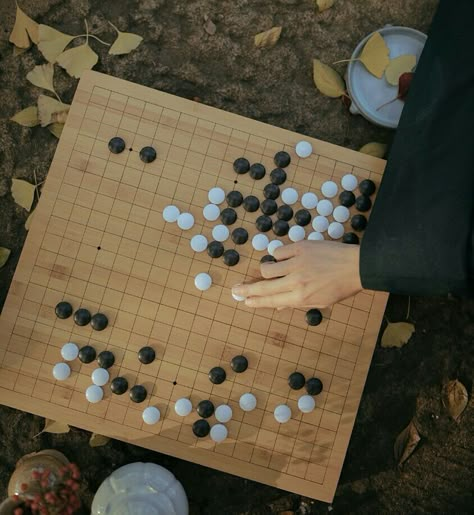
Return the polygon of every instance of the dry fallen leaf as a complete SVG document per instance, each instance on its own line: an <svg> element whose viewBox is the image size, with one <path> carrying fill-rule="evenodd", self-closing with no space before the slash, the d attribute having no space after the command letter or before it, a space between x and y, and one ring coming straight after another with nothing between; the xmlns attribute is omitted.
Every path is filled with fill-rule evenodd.
<svg viewBox="0 0 474 515"><path fill-rule="evenodd" d="M143 37L132 33L122 32L114 25L110 22L108 23L116 30L117 34L117 38L110 48L108 53L112 55L120 55L127 54L133 50L137 48L142 41Z"/></svg>
<svg viewBox="0 0 474 515"><path fill-rule="evenodd" d="M316 5L318 9L318 12L321 12L328 9L334 5L335 0L316 0Z"/></svg>
<svg viewBox="0 0 474 515"><path fill-rule="evenodd" d="M339 97L345 94L345 84L343 78L334 69L317 59L313 59L313 77L315 85L322 94L334 98Z"/></svg>
<svg viewBox="0 0 474 515"><path fill-rule="evenodd" d="M70 431L70 427L67 424L49 419L45 419L45 424L44 428L42 432L44 432L58 434L68 433Z"/></svg>
<svg viewBox="0 0 474 515"><path fill-rule="evenodd" d="M33 220L34 215L36 211L37 210L35 210L31 212L27 219L25 223L25 230L28 231L29 231L30 228Z"/></svg>
<svg viewBox="0 0 474 515"><path fill-rule="evenodd" d="M215 34L217 30L216 26L207 14L204 17L204 22L205 22L203 26L205 31L211 36Z"/></svg>
<svg viewBox="0 0 474 515"><path fill-rule="evenodd" d="M22 48L15 46L13 46L13 56L16 57L22 54L28 50L27 48Z"/></svg>
<svg viewBox="0 0 474 515"><path fill-rule="evenodd" d="M456 422L460 422L460 418L468 403L468 394L464 385L459 380L452 380L443 385L442 396L442 402L448 413Z"/></svg>
<svg viewBox="0 0 474 515"><path fill-rule="evenodd" d="M67 71L69 75L79 79L83 71L92 69L98 60L98 56L86 42L82 45L66 50L57 57L56 62Z"/></svg>
<svg viewBox="0 0 474 515"><path fill-rule="evenodd" d="M51 63L47 63L47 64L36 66L26 75L27 80L31 82L34 85L41 88L46 89L54 93L55 92L53 84L54 70L54 65Z"/></svg>
<svg viewBox="0 0 474 515"><path fill-rule="evenodd" d="M9 119L23 126L28 127L33 127L39 124L40 122L38 115L38 110L37 106L30 106L15 114L15 115Z"/></svg>
<svg viewBox="0 0 474 515"><path fill-rule="evenodd" d="M6 263L9 257L11 252L10 249L4 248L5 247L0 247L0 268L2 268Z"/></svg>
<svg viewBox="0 0 474 515"><path fill-rule="evenodd" d="M30 40L37 45L38 41L38 24L24 13L17 4L16 16L15 23L9 38L9 41L15 45L16 47L25 49L29 48L31 44Z"/></svg>
<svg viewBox="0 0 474 515"><path fill-rule="evenodd" d="M274 27L264 32L255 35L254 40L255 46L258 48L269 48L274 46L278 41L281 35L282 27L278 26L279 27Z"/></svg>
<svg viewBox="0 0 474 515"><path fill-rule="evenodd" d="M38 48L46 59L51 63L54 63L59 55L63 52L64 48L74 39L74 36L68 35L46 25L40 24L38 32L39 36Z"/></svg>
<svg viewBox="0 0 474 515"><path fill-rule="evenodd" d="M49 131L57 138L59 139L62 133L64 127L64 123L63 123L56 122L48 126Z"/></svg>
<svg viewBox="0 0 474 515"><path fill-rule="evenodd" d="M106 436L95 433L93 433L90 438L89 443L90 447L98 447L106 445L110 440L110 438Z"/></svg>
<svg viewBox="0 0 474 515"><path fill-rule="evenodd" d="M375 32L366 43L360 55L359 60L364 64L368 71L378 78L382 78L384 72L390 62L389 55L389 50L383 38L379 32Z"/></svg>
<svg viewBox="0 0 474 515"><path fill-rule="evenodd" d="M40 122L43 127L48 125L54 122L61 122L63 116L67 116L70 106L59 101L51 97L44 95L40 95L38 98L38 114Z"/></svg>
<svg viewBox="0 0 474 515"><path fill-rule="evenodd" d="M415 425L412 420L409 425L399 434L395 442L394 447L394 456L397 463L400 466L409 458L414 451L418 444L421 438Z"/></svg>
<svg viewBox="0 0 474 515"><path fill-rule="evenodd" d="M390 60L390 62L387 67L385 71L385 76L388 83L396 87L399 83L399 80L402 74L412 71L416 64L416 56L407 54L406 55L402 55Z"/></svg>
<svg viewBox="0 0 474 515"><path fill-rule="evenodd" d="M371 142L366 144L359 149L359 152L375 157L382 158L384 157L387 149L387 145L385 144L380 143L376 142Z"/></svg>
<svg viewBox="0 0 474 515"><path fill-rule="evenodd" d="M413 324L406 322L398 322L396 323L388 323L388 324L382 336L381 343L381 347L396 347L400 348L406 344L415 330L415 326Z"/></svg>
<svg viewBox="0 0 474 515"><path fill-rule="evenodd" d="M23 180L16 179L12 179L12 183L11 192L14 199L16 203L28 211L30 211L33 202L35 190L35 186Z"/></svg>

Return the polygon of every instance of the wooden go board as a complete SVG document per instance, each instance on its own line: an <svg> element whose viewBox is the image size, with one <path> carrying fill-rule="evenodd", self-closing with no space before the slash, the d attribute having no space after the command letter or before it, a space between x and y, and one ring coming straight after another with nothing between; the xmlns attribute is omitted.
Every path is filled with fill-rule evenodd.
<svg viewBox="0 0 474 515"><path fill-rule="evenodd" d="M285 186L318 193L323 181L349 173L380 183L385 161L310 138L315 153L303 161L293 151L301 135L95 72L87 72L80 82L1 316L0 343L0 402L10 406L300 494L331 502L337 485L386 304L387 294L366 291L323 312L324 320L317 328L306 325L303 311L252 310L231 298L231 285L259 276L260 254L250 247L257 213L247 213L239 206L237 225L249 229L249 243L239 247L240 263L230 269L222 260L192 252L188 241L195 233L209 236L214 223L205 221L202 214L209 188L216 186L261 197L266 180L255 181L248 175L235 175L231 163L243 156L272 170L274 153L285 149L292 157ZM125 375L130 385L143 384L149 393L145 403L133 404L127 395L114 396L106 385L103 401L90 405L84 396L94 364L71 363L72 374L64 383L53 380L52 366L61 360L60 349L67 340L113 351L117 359L110 376ZM220 444L193 436L191 425L199 417L195 411L183 419L174 413L174 400L189 396L195 407L200 400L211 399L215 404L230 403L234 418L228 423L229 437ZM316 398L316 410L304 415L297 410L298 392L289 389L286 378L295 370L321 379L325 389ZM55 317L54 306L62 300L109 316L109 327L101 333ZM176 224L164 224L161 210L170 203L194 215L196 223L191 231L181 231ZM272 415L275 405L288 403L294 416L287 424L278 424ZM140 365L136 351L146 344L155 347L158 357L151 365ZM162 415L159 423L150 427L142 422L142 412L146 406L158 406ZM240 395L252 391L259 401L254 411L245 413L237 406ZM249 359L249 369L240 375L232 372L228 362L239 353ZM208 271L214 285L203 294L194 287L194 275ZM218 364L226 368L227 380L219 386L210 383L207 372ZM150 144L159 152L155 162L145 165L139 158L139 149ZM112 136L122 136L128 149L114 156L106 146Z"/></svg>

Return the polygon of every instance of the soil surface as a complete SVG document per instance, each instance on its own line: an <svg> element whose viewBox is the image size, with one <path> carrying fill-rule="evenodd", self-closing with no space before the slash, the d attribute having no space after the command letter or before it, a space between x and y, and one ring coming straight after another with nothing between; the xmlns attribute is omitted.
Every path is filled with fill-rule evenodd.
<svg viewBox="0 0 474 515"><path fill-rule="evenodd" d="M183 484L189 498L191 514L321 514L332 510L336 513L457 514L472 513L474 484L474 441L472 435L474 411L471 401L458 424L449 418L440 400L442 382L457 378L463 382L471 396L473 377L474 301L451 298L411 298L410 318L417 330L407 345L400 349L376 349L336 496L332 506L116 441L95 450L88 446L89 433L74 429L67 435L38 434L44 425L41 418L0 406L0 498L5 497L8 480L17 460L25 453L55 447L79 464L85 478L84 506L88 505L101 482L117 467L135 461L153 461L170 469ZM87 18L92 31L110 42L114 36L107 19L123 30L142 34L144 43L128 56L108 56L106 48L94 41L90 42L100 56L97 70L335 143L357 149L371 140L389 143L394 133L373 126L360 117L350 116L340 101L321 96L312 85L311 59L317 57L328 63L349 57L357 42L368 33L387 24L410 26L426 32L438 0L337 0L331 10L315 15L314 0L88 0L21 0L21 7L36 20L71 34L84 33L83 18ZM15 112L34 103L41 92L24 79L28 71L44 60L35 48L16 58L7 39L14 21L14 1L2 0L0 5L1 35L0 42L2 95L0 129L0 245L12 249L12 255L0 274L0 302L4 302L25 238L26 211L15 204L10 193L11 177L44 180L58 141L44 128L27 129L7 121ZM400 471L392 454L395 439L413 418L423 440ZM255 50L252 35L276 25L283 25L282 37L274 49ZM388 321L406 320L408 298L391 296L386 313ZM77 83L57 67L55 84L63 100L70 103ZM210 36L203 28L205 14L216 24L216 33Z"/></svg>

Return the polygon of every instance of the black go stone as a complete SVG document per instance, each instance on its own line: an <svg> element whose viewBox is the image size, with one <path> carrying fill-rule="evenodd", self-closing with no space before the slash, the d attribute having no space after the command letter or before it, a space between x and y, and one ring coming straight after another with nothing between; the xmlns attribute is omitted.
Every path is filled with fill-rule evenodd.
<svg viewBox="0 0 474 515"><path fill-rule="evenodd" d="M367 219L364 215L358 214L357 214L352 217L351 222L351 226L354 230L358 231L362 231L366 229L367 223Z"/></svg>
<svg viewBox="0 0 474 515"><path fill-rule="evenodd" d="M113 366L115 362L115 358L113 353L109 351L103 351L101 352L100 352L97 359L98 363L101 368L107 369Z"/></svg>
<svg viewBox="0 0 474 515"><path fill-rule="evenodd" d="M226 208L224 209L223 209L220 215L221 220L223 224L228 225L232 225L237 219L237 214L235 210L231 208Z"/></svg>
<svg viewBox="0 0 474 515"><path fill-rule="evenodd" d="M355 206L358 211L365 212L369 210L372 206L372 202L369 196L365 195L360 195L360 196L356 198Z"/></svg>
<svg viewBox="0 0 474 515"><path fill-rule="evenodd" d="M250 170L249 173L251 177L255 180L261 180L265 175L266 171L265 167L261 164L259 163L255 163L250 166Z"/></svg>
<svg viewBox="0 0 474 515"><path fill-rule="evenodd" d="M287 179L287 175L285 171L281 168L276 168L271 172L270 176L271 182L274 184L279 185L283 184L286 180Z"/></svg>
<svg viewBox="0 0 474 515"><path fill-rule="evenodd" d="M126 378L122 377L115 377L111 382L110 386L112 393L116 394L117 395L121 395L125 393L128 389L128 382Z"/></svg>
<svg viewBox="0 0 474 515"><path fill-rule="evenodd" d="M91 316L90 311L84 308L79 308L74 314L74 322L79 326L84 326L88 324L91 320Z"/></svg>
<svg viewBox="0 0 474 515"><path fill-rule="evenodd" d="M299 209L295 214L295 221L297 225L302 226L307 226L311 221L311 215L309 211L305 209Z"/></svg>
<svg viewBox="0 0 474 515"><path fill-rule="evenodd" d="M141 148L139 155L141 160L145 163L150 163L154 161L156 159L157 155L156 150L152 147L148 146Z"/></svg>
<svg viewBox="0 0 474 515"><path fill-rule="evenodd" d="M277 167L283 168L287 167L290 163L291 162L291 158L289 154L284 151L280 151L275 154L274 158L274 162Z"/></svg>
<svg viewBox="0 0 474 515"><path fill-rule="evenodd" d="M199 419L194 422L192 426L192 430L195 436L200 438L205 437L209 434L210 430L210 426L208 422L203 419Z"/></svg>
<svg viewBox="0 0 474 515"><path fill-rule="evenodd" d="M217 366L218 367L213 367L209 372L208 376L211 383L216 384L220 384L224 382L226 378L226 374L225 370L221 367Z"/></svg>
<svg viewBox="0 0 474 515"><path fill-rule="evenodd" d="M265 199L273 199L273 200L277 199L280 195L280 189L277 185L270 183L265 186L263 191Z"/></svg>
<svg viewBox="0 0 474 515"><path fill-rule="evenodd" d="M293 218L293 214L294 214L293 210L289 205L283 204L278 208L277 213L277 218L281 220L288 221L289 221Z"/></svg>
<svg viewBox="0 0 474 515"><path fill-rule="evenodd" d="M213 241L208 244L207 250L208 254L211 258L218 258L222 256L224 252L224 247L222 243L217 241Z"/></svg>
<svg viewBox="0 0 474 515"><path fill-rule="evenodd" d="M340 204L348 208L354 205L356 201L356 200L355 196L353 192L344 190L340 193L339 198Z"/></svg>
<svg viewBox="0 0 474 515"><path fill-rule="evenodd" d="M318 309L315 308L308 310L306 314L306 322L311 326L316 326L320 324L323 318L321 311Z"/></svg>
<svg viewBox="0 0 474 515"><path fill-rule="evenodd" d="M107 316L101 313L97 313L92 316L91 321L90 323L92 328L97 331L101 331L105 329L108 325L108 320Z"/></svg>
<svg viewBox="0 0 474 515"><path fill-rule="evenodd" d="M266 215L272 215L276 212L278 207L276 202L272 199L265 199L261 204L261 211Z"/></svg>
<svg viewBox="0 0 474 515"><path fill-rule="evenodd" d="M213 415L214 411L214 407L213 403L209 400L203 400L198 403L197 409L197 413L203 418L207 418Z"/></svg>
<svg viewBox="0 0 474 515"><path fill-rule="evenodd" d="M342 238L342 243L351 244L359 244L359 238L356 234L352 232L347 232L349 233L345 233Z"/></svg>
<svg viewBox="0 0 474 515"><path fill-rule="evenodd" d="M244 209L248 212L253 212L257 211L260 206L260 202L258 198L256 196L250 195L243 200L243 205Z"/></svg>
<svg viewBox="0 0 474 515"><path fill-rule="evenodd" d="M278 236L285 236L289 231L289 225L287 221L283 220L278 220L274 222L273 227L273 232Z"/></svg>
<svg viewBox="0 0 474 515"><path fill-rule="evenodd" d="M70 317L72 315L73 309L72 305L69 302L63 301L57 304L55 308L55 313L58 318L62 319L66 319Z"/></svg>
<svg viewBox="0 0 474 515"><path fill-rule="evenodd" d="M271 218L268 216L264 215L257 217L256 224L256 228L261 232L265 232L269 231L272 227L273 223Z"/></svg>
<svg viewBox="0 0 474 515"><path fill-rule="evenodd" d="M147 395L147 391L145 387L141 385L135 385L130 389L129 396L132 401L136 403L140 403L144 401L146 399Z"/></svg>
<svg viewBox="0 0 474 515"><path fill-rule="evenodd" d="M91 346L87 345L87 346L82 347L79 351L78 357L81 362L87 364L93 362L96 358L96 350Z"/></svg>
<svg viewBox="0 0 474 515"><path fill-rule="evenodd" d="M289 376L288 381L289 387L295 390L298 390L302 388L305 384L305 378L303 374L299 372L294 372Z"/></svg>
<svg viewBox="0 0 474 515"><path fill-rule="evenodd" d="M240 255L239 254L236 250L232 249L228 249L223 253L223 257L224 263L228 266L233 266L237 265L240 259Z"/></svg>
<svg viewBox="0 0 474 515"><path fill-rule="evenodd" d="M237 373L241 373L248 369L248 361L246 357L242 355L238 355L238 356L233 357L231 361L231 367L233 371Z"/></svg>
<svg viewBox="0 0 474 515"><path fill-rule="evenodd" d="M249 234L248 236L248 231L244 228L240 227L242 228L237 228L232 231L231 237L233 242L238 245L245 244L248 240Z"/></svg>
<svg viewBox="0 0 474 515"><path fill-rule="evenodd" d="M235 190L228 193L226 198L227 202L230 207L237 207L241 205L243 201L243 195L238 191Z"/></svg>
<svg viewBox="0 0 474 515"><path fill-rule="evenodd" d="M310 395L318 395L323 389L323 385L320 379L318 378L310 378L306 383L305 388L306 386L307 393Z"/></svg>
<svg viewBox="0 0 474 515"><path fill-rule="evenodd" d="M250 164L248 160L247 159L242 157L243 158L239 158L234 161L233 166L234 171L238 174L244 174L248 172L250 168Z"/></svg>
<svg viewBox="0 0 474 515"><path fill-rule="evenodd" d="M361 194L365 195L370 196L375 192L376 188L375 184L372 180L368 179L364 179L359 185L359 190Z"/></svg>
<svg viewBox="0 0 474 515"><path fill-rule="evenodd" d="M274 256L269 255L265 255L260 259L260 263L273 262L277 262L277 261L274 257Z"/></svg>
<svg viewBox="0 0 474 515"><path fill-rule="evenodd" d="M111 153L116 154L123 152L126 146L125 141L120 137L115 137L111 138L108 144L108 148Z"/></svg>
<svg viewBox="0 0 474 515"><path fill-rule="evenodd" d="M155 359L156 355L155 351L152 347L148 346L144 346L146 347L141 348L138 353L138 358L141 363L146 365L152 363Z"/></svg>

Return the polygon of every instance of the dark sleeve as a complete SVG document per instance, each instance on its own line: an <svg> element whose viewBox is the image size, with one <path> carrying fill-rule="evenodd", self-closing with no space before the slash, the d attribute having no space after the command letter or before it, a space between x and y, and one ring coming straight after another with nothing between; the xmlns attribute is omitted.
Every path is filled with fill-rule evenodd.
<svg viewBox="0 0 474 515"><path fill-rule="evenodd" d="M389 156L381 186L361 245L360 266L361 281L364 288L403 294L468 294L473 292L474 259L473 254L474 141L474 0L459 0L453 4L448 0L441 0L415 73Z"/></svg>

